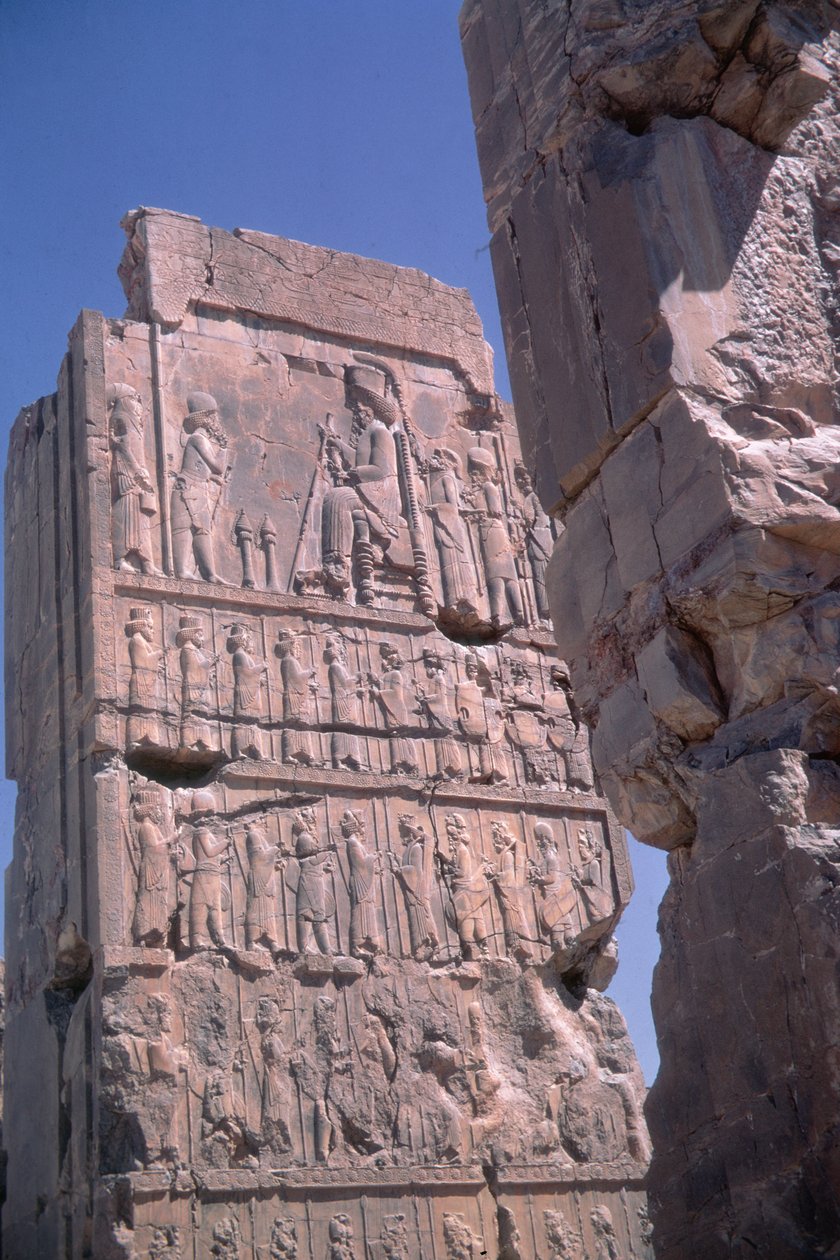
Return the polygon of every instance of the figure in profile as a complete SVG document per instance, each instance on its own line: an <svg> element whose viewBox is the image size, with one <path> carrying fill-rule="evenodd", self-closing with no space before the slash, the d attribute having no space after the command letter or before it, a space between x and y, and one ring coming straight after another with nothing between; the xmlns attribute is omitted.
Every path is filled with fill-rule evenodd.
<svg viewBox="0 0 840 1260"><path fill-rule="evenodd" d="M112 528L114 567L120 570L155 574L160 571L154 566L150 523L157 511L155 489L145 463L143 407L140 395L132 386L117 382L108 391L111 427L110 436L113 504L112 509Z"/></svg>
<svg viewBox="0 0 840 1260"><path fill-rule="evenodd" d="M215 518L224 484L229 471L225 458L228 437L221 424L215 399L207 393L196 393L189 396L187 403L189 413L183 421L184 442L181 466L172 491L170 512L175 573L179 579L195 577L195 568L206 582L221 583L215 560L213 536Z"/></svg>

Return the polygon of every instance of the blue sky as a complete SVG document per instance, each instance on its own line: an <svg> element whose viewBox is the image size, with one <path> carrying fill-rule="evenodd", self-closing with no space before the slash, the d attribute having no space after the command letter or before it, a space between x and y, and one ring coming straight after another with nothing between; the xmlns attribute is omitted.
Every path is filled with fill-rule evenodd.
<svg viewBox="0 0 840 1260"><path fill-rule="evenodd" d="M70 327L83 306L119 317L126 307L116 271L124 240L118 221L126 211L143 203L194 214L213 226L253 228L419 268L472 293L496 356L497 389L507 398L509 390L489 258L488 235L457 28L458 0L93 0L0 0L0 215L0 283L3 295L0 347L0 423L6 433L21 406L52 390ZM649 1082L658 1062L649 1011L650 974L658 952L654 919L665 881L663 855L633 844L638 891L620 930L621 966L610 992L624 1010ZM11 856L14 786L0 783L0 864Z"/></svg>

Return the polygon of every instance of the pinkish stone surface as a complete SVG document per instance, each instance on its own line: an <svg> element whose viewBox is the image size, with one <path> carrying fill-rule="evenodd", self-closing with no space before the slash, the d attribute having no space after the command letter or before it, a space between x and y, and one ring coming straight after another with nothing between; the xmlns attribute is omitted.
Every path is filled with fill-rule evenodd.
<svg viewBox="0 0 840 1260"><path fill-rule="evenodd" d="M493 396L489 354L469 298L415 272L253 233L229 234L160 210L126 217L128 316L116 321L85 311L73 332L56 394L23 411L12 436L7 484L8 765L21 790L7 920L9 986L7 1138L11 1152L3 1254L13 1257L302 1257L327 1260L649 1256L643 1179L648 1157L641 1075L620 1014L602 993L616 965L613 929L633 887L624 837L595 788L588 739L547 624L546 567L553 531L522 467L512 416Z"/></svg>
<svg viewBox="0 0 840 1260"><path fill-rule="evenodd" d="M837 270L840 235L836 4L601 0L467 0L461 20L517 419L542 502L562 523L547 577L555 631L583 713L592 726L594 767L620 819L641 839L671 851L672 883L660 916L663 955L653 985L662 1067L647 1104L655 1151L650 1180L656 1254L667 1259L826 1254L840 1235L836 1150L840 1121L837 823L840 808L837 680L840 495L837 389Z"/></svg>

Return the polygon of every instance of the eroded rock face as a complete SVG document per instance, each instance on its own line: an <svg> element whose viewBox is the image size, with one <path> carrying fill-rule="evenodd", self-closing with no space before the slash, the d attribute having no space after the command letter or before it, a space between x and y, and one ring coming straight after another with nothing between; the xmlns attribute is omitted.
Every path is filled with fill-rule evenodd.
<svg viewBox="0 0 840 1260"><path fill-rule="evenodd" d="M520 461L512 415L494 399L487 349L470 299L417 273L253 233L226 233L160 210L130 214L122 273L131 303L123 321L85 312L73 333L57 394L23 413L13 432L7 488L9 765L20 789L9 933L9 1188L3 1254L144 1257L439 1258L649 1256L643 1180L649 1155L641 1075L620 1014L602 993L617 965L613 929L633 887L624 838L595 787L588 737L547 624L546 576L554 531Z"/></svg>
<svg viewBox="0 0 840 1260"><path fill-rule="evenodd" d="M838 457L836 272L839 234L836 8L813 3L498 3L468 0L461 19L518 422L543 505L563 522L547 577L554 625L583 712L592 725L594 765L622 821L642 840L673 851L654 996L663 1066L647 1106L655 1150L651 1179L658 1256L815 1255L836 1241L840 1220L832 1149L840 1122L837 1067L837 702Z"/></svg>

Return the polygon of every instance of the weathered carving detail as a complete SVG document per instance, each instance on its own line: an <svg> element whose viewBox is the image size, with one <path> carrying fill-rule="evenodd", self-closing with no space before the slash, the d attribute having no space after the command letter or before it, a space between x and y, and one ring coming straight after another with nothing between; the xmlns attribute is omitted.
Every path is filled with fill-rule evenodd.
<svg viewBox="0 0 840 1260"><path fill-rule="evenodd" d="M298 1251L297 1228L294 1219L278 1217L274 1221L272 1225L269 1249L270 1260L297 1260Z"/></svg>
<svg viewBox="0 0 840 1260"><path fill-rule="evenodd" d="M146 788L136 792L133 802L133 812L137 825L137 842L140 854L137 892L133 925L134 940L141 945L159 947L165 940L169 929L170 909L169 897L171 852L170 843L162 834L163 814L159 788Z"/></svg>
<svg viewBox="0 0 840 1260"><path fill-rule="evenodd" d="M551 826L547 823L537 823L533 832L535 844L540 858L539 863L531 863L529 878L539 891L538 915L541 928L550 941L558 959L565 957L573 944L574 930L573 915L577 902L571 876L562 869L558 849Z"/></svg>
<svg viewBox="0 0 840 1260"><path fill-rule="evenodd" d="M444 1240L446 1248L447 1260L477 1260L482 1251L486 1251L481 1241L473 1232L467 1224L463 1215L458 1213L443 1213L443 1228Z"/></svg>
<svg viewBox="0 0 840 1260"><path fill-rule="evenodd" d="M573 1229L560 1211L545 1210L543 1214L547 1241L552 1249L549 1256L548 1260L584 1260L583 1247L583 1241L579 1233Z"/></svg>
<svg viewBox="0 0 840 1260"><path fill-rule="evenodd" d="M537 615L540 620L548 623L550 615L546 586L546 571L553 547L554 539L550 518L546 514L534 489L530 474L523 464L517 462L514 475L523 499L520 511L524 538L524 547L531 569Z"/></svg>
<svg viewBox="0 0 840 1260"><path fill-rule="evenodd" d="M329 1249L326 1260L357 1260L354 1244L354 1233L350 1219L345 1213L334 1216L329 1222Z"/></svg>

